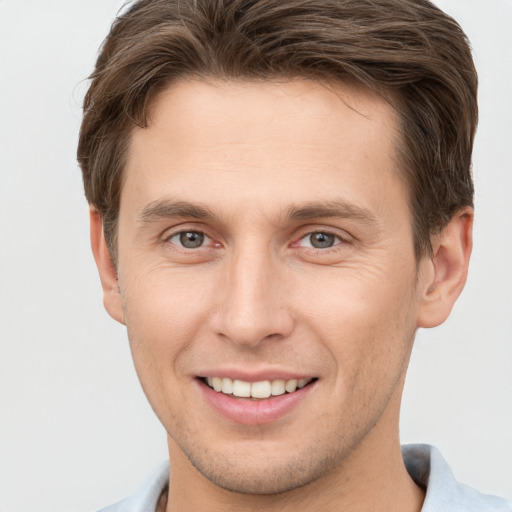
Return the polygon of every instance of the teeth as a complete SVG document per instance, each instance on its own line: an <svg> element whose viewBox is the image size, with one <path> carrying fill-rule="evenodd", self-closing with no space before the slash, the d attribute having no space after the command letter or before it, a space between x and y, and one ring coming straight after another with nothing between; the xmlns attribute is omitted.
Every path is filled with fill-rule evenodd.
<svg viewBox="0 0 512 512"><path fill-rule="evenodd" d="M217 377L213 377L213 386L214 390L220 392L222 389L222 379L221 379Z"/></svg>
<svg viewBox="0 0 512 512"><path fill-rule="evenodd" d="M297 382L297 388L301 389L302 388L308 383L308 379L299 379Z"/></svg>
<svg viewBox="0 0 512 512"><path fill-rule="evenodd" d="M234 385L232 380L228 378L223 378L222 381L222 389L221 391L225 394L232 394Z"/></svg>
<svg viewBox="0 0 512 512"><path fill-rule="evenodd" d="M256 382L252 383L251 388L251 396L255 398L267 398L271 396L271 384L268 380L266 381Z"/></svg>
<svg viewBox="0 0 512 512"><path fill-rule="evenodd" d="M290 393L294 392L297 388L297 379L290 379L292 380L288 380L285 385L285 390L289 393Z"/></svg>
<svg viewBox="0 0 512 512"><path fill-rule="evenodd" d="M271 381L267 380L252 383L236 379L213 377L207 377L206 380L209 386L216 391L242 398L256 398L263 399L272 396L277 396L282 395L286 392L291 393L302 388L312 380L310 379L289 379L291 380L278 379Z"/></svg>
<svg viewBox="0 0 512 512"><path fill-rule="evenodd" d="M281 379L277 379L277 380L272 381L271 388L271 393L273 396L277 396L281 395L285 393L285 380Z"/></svg>
<svg viewBox="0 0 512 512"><path fill-rule="evenodd" d="M233 382L232 393L234 396L241 397L250 397L251 395L251 383L244 381L238 380L234 380Z"/></svg>

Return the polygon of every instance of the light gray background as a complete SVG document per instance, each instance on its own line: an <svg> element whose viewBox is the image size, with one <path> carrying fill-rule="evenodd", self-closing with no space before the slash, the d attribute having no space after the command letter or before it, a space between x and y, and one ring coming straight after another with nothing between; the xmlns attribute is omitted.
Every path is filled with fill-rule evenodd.
<svg viewBox="0 0 512 512"><path fill-rule="evenodd" d="M63 512L91 510L126 496L149 470L166 457L165 435L144 399L132 367L124 329L113 322L103 310L99 282L88 245L87 208L74 155L81 113L79 107L97 50L123 0L0 0L0 512ZM512 193L512 0L441 0L437 2L460 22L471 39L481 82L481 119L475 150L476 209L475 246L469 283L450 320L441 328L419 333L405 393L402 420L403 442L429 442L438 446L451 463L458 478L485 491L512 497L512 204L509 197Z"/></svg>

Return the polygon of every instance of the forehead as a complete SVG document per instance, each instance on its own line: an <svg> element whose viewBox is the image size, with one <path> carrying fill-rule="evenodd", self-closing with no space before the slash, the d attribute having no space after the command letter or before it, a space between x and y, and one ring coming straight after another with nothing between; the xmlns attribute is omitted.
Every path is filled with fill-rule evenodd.
<svg viewBox="0 0 512 512"><path fill-rule="evenodd" d="M330 83L298 78L278 81L253 81L189 80L176 82L154 98L149 109L149 128L142 131L153 138L157 131L189 138L190 142L225 144L249 142L269 144L270 140L266 135L280 135L273 139L276 144L288 143L293 146L298 143L339 142L345 135L350 136L357 129L362 140L378 139L385 144L394 138L398 124L397 115L390 102L362 85L352 85L335 82ZM135 137L143 139L145 134L135 128ZM311 130L316 127L322 130Z"/></svg>
<svg viewBox="0 0 512 512"><path fill-rule="evenodd" d="M131 201L140 201L141 208L159 197L169 196L209 203L208 207L243 207L247 210L254 201L259 201L261 207L286 207L286 200L294 203L322 198L335 201L344 195L366 207L373 201L381 202L383 186L398 188L403 193L395 149L398 132L397 116L391 105L379 96L363 88L340 84L327 84L305 79L282 81L181 81L171 86L154 99L150 110L148 127L133 129L121 202L121 214L124 196L131 195Z"/></svg>

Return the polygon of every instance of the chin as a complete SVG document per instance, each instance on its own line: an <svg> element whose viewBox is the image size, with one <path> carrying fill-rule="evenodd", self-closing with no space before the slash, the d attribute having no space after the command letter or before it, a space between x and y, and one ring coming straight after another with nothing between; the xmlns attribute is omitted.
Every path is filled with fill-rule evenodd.
<svg viewBox="0 0 512 512"><path fill-rule="evenodd" d="M306 485L316 480L322 476L323 472L314 470L312 467L305 471L299 468L282 465L283 466L268 468L262 471L249 468L239 468L233 465L230 469L213 467L204 468L196 466L203 476L215 485L221 488L234 493L249 495L275 495L284 493Z"/></svg>
<svg viewBox="0 0 512 512"><path fill-rule="evenodd" d="M287 457L283 454L267 458L261 455L254 458L248 455L244 457L227 455L219 457L211 457L212 454L205 453L198 457L187 456L194 467L207 479L215 485L230 492L252 495L278 495L305 486L317 480L331 471L337 466L339 458L331 445L327 451L316 447L302 454L296 453Z"/></svg>

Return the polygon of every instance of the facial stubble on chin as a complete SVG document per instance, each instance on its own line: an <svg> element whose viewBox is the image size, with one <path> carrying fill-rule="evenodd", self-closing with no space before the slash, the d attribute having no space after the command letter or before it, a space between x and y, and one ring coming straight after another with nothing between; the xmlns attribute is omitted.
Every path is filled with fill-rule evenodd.
<svg viewBox="0 0 512 512"><path fill-rule="evenodd" d="M251 457L246 457L235 460L224 458L214 454L209 450L194 449L185 451L180 447L194 468L204 477L215 485L229 492L245 495L279 495L307 485L315 481L331 471L338 466L340 457L330 445L328 450L319 450L319 446L315 445L305 450L300 454L295 453L285 461L263 469L254 468L251 464ZM326 455L319 457L318 451L326 453Z"/></svg>
<svg viewBox="0 0 512 512"><path fill-rule="evenodd" d="M345 432L337 433L333 438L327 433L321 438L317 438L301 450L296 450L284 460L273 462L271 466L256 467L251 464L251 458L241 449L237 457L226 457L194 442L196 432L187 431L187 427L179 420L173 434L168 434L195 469L205 478L216 486L233 493L245 495L276 496L310 485L327 475L342 470L345 462L350 456L355 447L359 445L378 422L383 411L379 411L374 420L363 426L349 425ZM257 442L252 434L246 443ZM297 429L288 434L297 436Z"/></svg>
<svg viewBox="0 0 512 512"><path fill-rule="evenodd" d="M229 458L193 441L202 433L190 429L178 418L175 424L175 429L168 434L194 468L205 478L216 486L228 491L244 495L280 495L309 485L330 474L337 473L342 474L346 464L357 449L382 418L397 392L400 397L415 333L413 329L402 341L410 347L403 352L402 368L395 376L385 396L379 399L380 406L375 408L374 396L370 394L364 397L365 403L360 404L361 408L356 422L348 418L343 431L325 432L322 436L310 441L309 445L301 449L297 448L284 460L273 463L271 467L258 468L251 465L251 458L241 448L236 457ZM245 436L247 443L256 442L253 430ZM288 435L300 436L297 429L289 428ZM317 422L322 422L323 418L317 418Z"/></svg>

